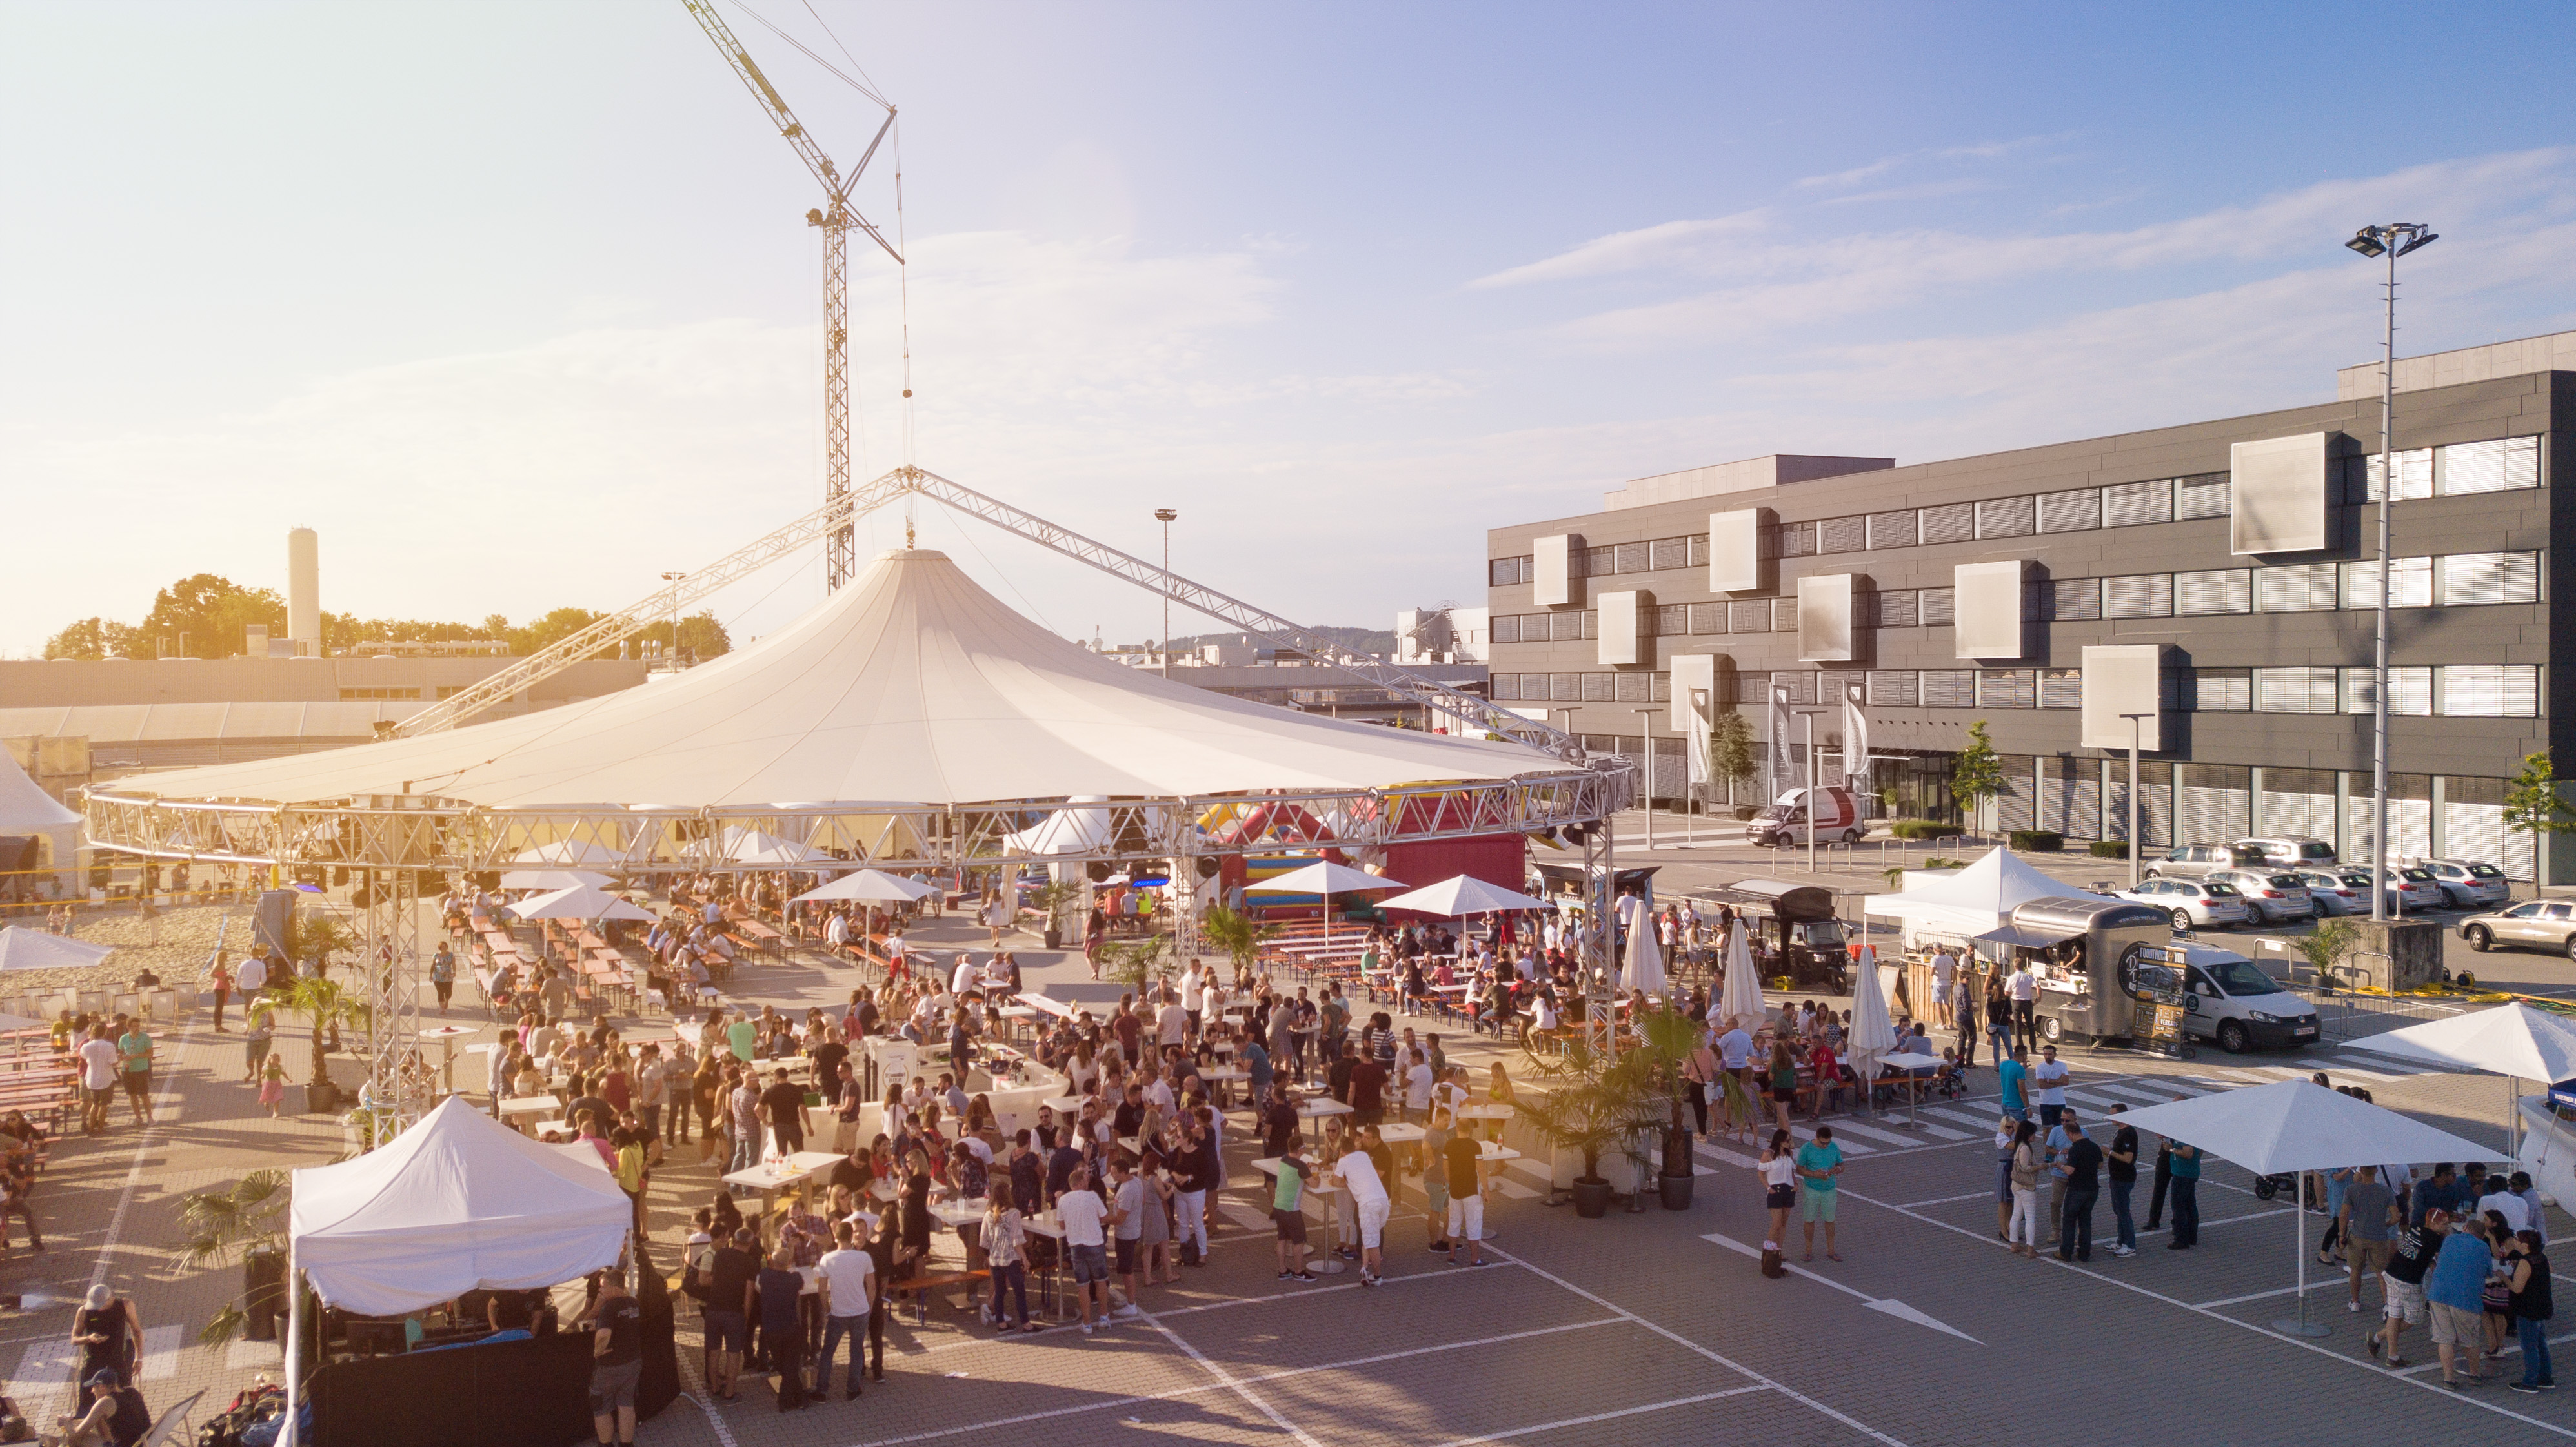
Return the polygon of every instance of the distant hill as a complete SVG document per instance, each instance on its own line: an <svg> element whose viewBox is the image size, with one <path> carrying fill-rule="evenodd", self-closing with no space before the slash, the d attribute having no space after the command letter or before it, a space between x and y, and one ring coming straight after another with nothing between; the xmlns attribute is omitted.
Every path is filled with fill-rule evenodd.
<svg viewBox="0 0 2576 1447"><path fill-rule="evenodd" d="M1354 652L1388 656L1395 650L1395 637L1391 630L1341 626L1327 626L1310 629ZM1241 644L1249 642L1263 647L1257 640L1238 632L1224 632L1181 637L1172 640L1172 646L1184 650L1212 644Z"/></svg>

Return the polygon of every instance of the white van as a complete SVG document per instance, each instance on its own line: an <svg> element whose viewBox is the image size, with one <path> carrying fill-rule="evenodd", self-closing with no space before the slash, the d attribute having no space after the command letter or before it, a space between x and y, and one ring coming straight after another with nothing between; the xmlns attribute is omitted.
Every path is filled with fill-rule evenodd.
<svg viewBox="0 0 2576 1447"><path fill-rule="evenodd" d="M1815 790L1815 818L1809 821L1809 789L1799 788L1782 793L1774 803L1761 809L1746 826L1747 842L1758 846L1795 847L1808 844L1811 829L1818 843L1857 841L1868 832L1861 817L1859 800L1849 788L1826 785Z"/></svg>
<svg viewBox="0 0 2576 1447"><path fill-rule="evenodd" d="M2320 1040L2318 1019L2312 1007L2242 955L2214 945L2176 939L2168 949L2186 966L2186 1033L2215 1041L2223 1051L2238 1054L2250 1048L2313 1048Z"/></svg>

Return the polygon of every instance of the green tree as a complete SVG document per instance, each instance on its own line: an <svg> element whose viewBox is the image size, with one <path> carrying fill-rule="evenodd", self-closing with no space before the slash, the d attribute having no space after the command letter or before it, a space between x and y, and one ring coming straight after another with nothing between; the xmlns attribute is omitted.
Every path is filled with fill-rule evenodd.
<svg viewBox="0 0 2576 1447"><path fill-rule="evenodd" d="M2293 938L2292 943L2310 964L2321 984L2331 984L2335 966L2359 944L2359 929L2352 921L2338 918L2321 922L2309 935Z"/></svg>
<svg viewBox="0 0 2576 1447"><path fill-rule="evenodd" d="M505 635L512 646L512 653L521 657L530 656L586 628L607 615L579 607L559 607L521 627L513 628ZM615 657L613 645L596 656Z"/></svg>
<svg viewBox="0 0 2576 1447"><path fill-rule="evenodd" d="M181 1220L186 1239L181 1265L194 1270L227 1265L245 1253L256 1251L285 1255L283 1228L291 1192L288 1173L277 1169L254 1170L226 1191L193 1193L182 1199ZM249 1321L239 1296L214 1313L197 1336L202 1345L222 1345L238 1335Z"/></svg>
<svg viewBox="0 0 2576 1447"><path fill-rule="evenodd" d="M1251 917L1220 905L1211 905L1201 914L1201 932L1233 961L1239 974L1251 973L1265 944L1279 933L1279 926L1256 923Z"/></svg>
<svg viewBox="0 0 2576 1447"><path fill-rule="evenodd" d="M336 1039L340 1025L363 1026L369 1017L369 1008L361 997L345 989L339 982L312 976L299 976L284 991L272 991L277 1005L302 1017L311 1031L311 1081L317 1085L328 1081L325 1040Z"/></svg>
<svg viewBox="0 0 2576 1447"><path fill-rule="evenodd" d="M1157 933L1138 940L1109 944L1103 947L1107 960L1104 972L1107 978L1141 995L1147 987L1168 972L1165 957L1172 945L1171 936Z"/></svg>
<svg viewBox="0 0 2576 1447"><path fill-rule="evenodd" d="M98 660L112 658L148 657L140 634L130 625L94 616L69 625L46 642L42 656L47 659Z"/></svg>
<svg viewBox="0 0 2576 1447"><path fill-rule="evenodd" d="M1755 774L1757 750L1750 723L1731 705L1717 713L1712 719L1706 746L1708 771L1711 781L1732 784L1750 780Z"/></svg>
<svg viewBox="0 0 2576 1447"><path fill-rule="evenodd" d="M152 609L137 627L141 647L174 655L204 658L226 658L242 652L247 625L264 623L274 635L282 633L286 622L286 602L272 589L242 587L219 575L199 572L157 592Z"/></svg>
<svg viewBox="0 0 2576 1447"><path fill-rule="evenodd" d="M2551 754L2545 749L2526 756L2507 796L2503 816L2505 827L2532 834L2537 853L2547 854L2551 837L2576 831L2576 819L2567 816L2555 776ZM2545 862L2540 874L2544 880L2549 877Z"/></svg>
<svg viewBox="0 0 2576 1447"><path fill-rule="evenodd" d="M729 633L711 612L702 611L680 618L677 635L679 648L688 658L702 662L729 652L731 647ZM649 626L636 635L637 641L657 643L666 649L672 646L673 628L668 619Z"/></svg>
<svg viewBox="0 0 2576 1447"><path fill-rule="evenodd" d="M1981 719L1970 724L1968 745L1957 754L1952 779L1953 796L1964 814L1972 817L1981 804L2002 794L2005 784L2000 757L1992 745L1985 721Z"/></svg>

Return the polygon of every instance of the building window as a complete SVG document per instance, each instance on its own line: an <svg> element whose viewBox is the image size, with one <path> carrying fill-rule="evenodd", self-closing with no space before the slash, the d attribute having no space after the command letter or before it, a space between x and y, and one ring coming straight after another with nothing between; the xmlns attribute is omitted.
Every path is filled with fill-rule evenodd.
<svg viewBox="0 0 2576 1447"><path fill-rule="evenodd" d="M2267 613L2288 612L2330 611L2337 607L2337 576L2335 563L2310 564L2267 567L2254 570L2254 611Z"/></svg>
<svg viewBox="0 0 2576 1447"><path fill-rule="evenodd" d="M2037 690L2037 706L2043 709L2075 709L2081 706L2081 669L2044 669L2039 671Z"/></svg>
<svg viewBox="0 0 2576 1447"><path fill-rule="evenodd" d="M1709 635L1722 634L1727 631L1727 605L1724 601L1689 604L1689 631L1695 635Z"/></svg>
<svg viewBox="0 0 2576 1447"><path fill-rule="evenodd" d="M2079 578L2054 581L2048 585L2051 590L2050 617L2060 621L2088 621L2102 617L2101 580L2097 578Z"/></svg>
<svg viewBox="0 0 2576 1447"><path fill-rule="evenodd" d="M1771 632L1771 600L1756 599L1737 601L1726 604L1728 611L1728 632L1743 634Z"/></svg>
<svg viewBox="0 0 2576 1447"><path fill-rule="evenodd" d="M2104 526L2118 527L2162 523L2173 520L2175 483L2170 478L2152 481L2115 485L2103 489Z"/></svg>
<svg viewBox="0 0 2576 1447"><path fill-rule="evenodd" d="M1520 676L1516 674L1496 673L1491 676L1489 692L1490 698L1496 702L1517 702L1520 698Z"/></svg>
<svg viewBox="0 0 2576 1447"><path fill-rule="evenodd" d="M1652 683L1654 675L1642 672L1612 674L1616 701L1637 703L1652 702Z"/></svg>
<svg viewBox="0 0 2576 1447"><path fill-rule="evenodd" d="M2460 717L2536 717L2538 713L2539 669L2534 666L2500 665L2451 665L2440 668L2440 713Z"/></svg>
<svg viewBox="0 0 2576 1447"><path fill-rule="evenodd" d="M1781 558L1792 558L1814 555L1817 531L1813 522L1782 523L1775 529L1776 550L1773 556Z"/></svg>
<svg viewBox="0 0 2576 1447"><path fill-rule="evenodd" d="M1688 604L1657 605L1646 612L1647 636L1684 636L1688 631Z"/></svg>
<svg viewBox="0 0 2576 1447"><path fill-rule="evenodd" d="M2389 710L2392 715L2429 716L2433 714L2433 670L2425 665L2390 668ZM2341 668L2342 713L2350 714L2370 714L2374 713L2372 667Z"/></svg>
<svg viewBox="0 0 2576 1447"><path fill-rule="evenodd" d="M2415 500L2434 496L2434 450L2430 448L2395 451L2393 458L2398 480L2395 500ZM2380 498L2381 458L2375 453L2368 456L2365 463L2364 501L2374 502Z"/></svg>
<svg viewBox="0 0 2576 1447"><path fill-rule="evenodd" d="M2429 607L2433 603L2432 558L2396 558L2390 565L2389 604L2392 608ZM2344 608L2373 610L2377 607L2379 563L2375 560L2341 564L2343 603Z"/></svg>
<svg viewBox="0 0 2576 1447"><path fill-rule="evenodd" d="M1650 570L1659 571L1688 568L1691 562L1690 538L1657 539L1650 544Z"/></svg>
<svg viewBox="0 0 2576 1447"><path fill-rule="evenodd" d="M1610 702L1616 700L1616 683L1617 675L1604 672L1587 672L1579 675L1582 702Z"/></svg>
<svg viewBox="0 0 2576 1447"><path fill-rule="evenodd" d="M1977 537L1981 539L2009 538L2030 535L2035 529L2034 498L2020 497L1980 501L1976 503Z"/></svg>
<svg viewBox="0 0 2576 1447"><path fill-rule="evenodd" d="M2253 668L2254 711L2268 713L2329 714L2338 712L2338 670L2330 667Z"/></svg>
<svg viewBox="0 0 2576 1447"><path fill-rule="evenodd" d="M1489 586L1502 587L1529 583L1533 578L1532 557L1524 556L1493 559L1489 561Z"/></svg>
<svg viewBox="0 0 2576 1447"><path fill-rule="evenodd" d="M1922 626L1950 626L1954 621L1954 607L1955 589L1947 587L1923 589L1919 591L1919 616Z"/></svg>
<svg viewBox="0 0 2576 1447"><path fill-rule="evenodd" d="M1818 674L1814 671L1778 671L1769 676L1773 689L1787 689L1787 700L1791 705L1810 706L1816 704Z"/></svg>
<svg viewBox="0 0 2576 1447"><path fill-rule="evenodd" d="M2539 555L2535 552L2503 552L2495 553L2447 555L2437 560L2439 596L2444 606L2463 606L2538 602L2539 592Z"/></svg>
<svg viewBox="0 0 2576 1447"><path fill-rule="evenodd" d="M2251 670L2240 668L2199 668L2186 671L2180 706L2189 710L2207 712L2244 712L2253 709L2253 692Z"/></svg>
<svg viewBox="0 0 2576 1447"><path fill-rule="evenodd" d="M2178 518L2184 520L2229 516L2231 509L2230 474L2222 472L2178 479L2176 511Z"/></svg>
<svg viewBox="0 0 2576 1447"><path fill-rule="evenodd" d="M2251 612L2251 584L2248 569L2224 569L2176 574L2173 581L2174 612L2182 616L2199 616Z"/></svg>
<svg viewBox="0 0 2576 1447"><path fill-rule="evenodd" d="M1651 559L1650 544L1642 542L1615 544L1615 558L1616 572L1623 574L1648 571Z"/></svg>
<svg viewBox="0 0 2576 1447"><path fill-rule="evenodd" d="M1918 540L1917 513L1911 509L1869 514L1867 520L1867 541L1870 549L1879 549L1915 546Z"/></svg>
<svg viewBox="0 0 2576 1447"><path fill-rule="evenodd" d="M1796 598L1779 598L1771 601L1771 631L1793 633L1798 632L1798 604Z"/></svg>
<svg viewBox="0 0 2576 1447"><path fill-rule="evenodd" d="M2533 488L2540 486L2539 438L2535 436L2450 445L2441 448L2437 472L2439 494L2447 496Z"/></svg>
<svg viewBox="0 0 2576 1447"><path fill-rule="evenodd" d="M1981 670L1977 675L1976 695L1978 707L1986 709L2028 709L2036 706L2035 672L2029 669Z"/></svg>
<svg viewBox="0 0 2576 1447"><path fill-rule="evenodd" d="M1919 591L1912 589L1879 591L1874 596L1874 608L1875 626L1885 628L1903 628L1919 626Z"/></svg>
<svg viewBox="0 0 2576 1447"><path fill-rule="evenodd" d="M1732 675L1721 673L1719 679L1721 691L1725 688L1730 677L1733 681L1733 702L1744 705L1767 705L1770 676L1767 672L1739 672Z"/></svg>
<svg viewBox="0 0 2576 1447"><path fill-rule="evenodd" d="M421 696L420 688L380 687L345 687L338 690L342 701L387 701L418 700Z"/></svg>
<svg viewBox="0 0 2576 1447"><path fill-rule="evenodd" d="M1862 551L1867 547L1866 519L1860 515L1822 520L1816 524L1817 534L1816 552L1821 555L1838 554Z"/></svg>
<svg viewBox="0 0 2576 1447"><path fill-rule="evenodd" d="M2101 517L2101 489L2084 488L2043 494L2039 499L2039 520L2041 533L2054 533L2090 530L2100 527Z"/></svg>
<svg viewBox="0 0 2576 1447"><path fill-rule="evenodd" d="M2145 574L2102 579L2102 612L2104 617L2116 619L2167 617L2173 614L2173 579L2171 574Z"/></svg>
<svg viewBox="0 0 2576 1447"><path fill-rule="evenodd" d="M1976 536L1975 504L1961 503L1920 509L1920 541L1925 545L1972 541Z"/></svg>
<svg viewBox="0 0 2576 1447"><path fill-rule="evenodd" d="M1582 674L1566 672L1548 675L1550 682L1550 695L1553 701L1560 703L1573 703L1583 701Z"/></svg>
<svg viewBox="0 0 2576 1447"><path fill-rule="evenodd" d="M1521 641L1520 616L1504 614L1493 616L1491 624L1492 641L1496 643L1516 643Z"/></svg>
<svg viewBox="0 0 2576 1447"><path fill-rule="evenodd" d="M1929 708L1971 708L1975 706L1976 670L1925 670L1920 673L1921 706Z"/></svg>
<svg viewBox="0 0 2576 1447"><path fill-rule="evenodd" d="M1910 670L1873 670L1866 675L1867 702L1874 707L1919 707L1920 695L1918 674Z"/></svg>

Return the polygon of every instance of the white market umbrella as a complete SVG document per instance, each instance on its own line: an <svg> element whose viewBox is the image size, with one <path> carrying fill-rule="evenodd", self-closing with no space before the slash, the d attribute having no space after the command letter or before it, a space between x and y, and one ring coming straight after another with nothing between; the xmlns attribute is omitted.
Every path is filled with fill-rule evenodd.
<svg viewBox="0 0 2576 1447"><path fill-rule="evenodd" d="M1460 876L1380 901L1380 910L1403 910L1449 918L1508 911L1548 909L1549 903L1469 875Z"/></svg>
<svg viewBox="0 0 2576 1447"><path fill-rule="evenodd" d="M935 887L872 869L862 869L834 880L794 898L791 902L836 901L891 903L913 902L939 892Z"/></svg>
<svg viewBox="0 0 2576 1447"><path fill-rule="evenodd" d="M560 868L515 870L503 873L499 880L499 887L508 890L550 891L579 886L604 887L611 882L610 876L583 869Z"/></svg>
<svg viewBox="0 0 2576 1447"><path fill-rule="evenodd" d="M2492 1149L2301 1078L2222 1092L2189 1100L2127 1112L2116 1117L2119 1123L2192 1145L2263 1176L2397 1162L2487 1159L2497 1154ZM2297 1321L2275 1320L2274 1329L2298 1336L2326 1336L2329 1329L2306 1322L2304 1214L2294 1208L2292 1218L2301 1314Z"/></svg>
<svg viewBox="0 0 2576 1447"><path fill-rule="evenodd" d="M1890 1054L1879 1060L1878 1064L1910 1071L1935 1068L1943 1064L1942 1059L1920 1051L1909 1050ZM1909 1118L1906 1124L1910 1128L1919 1126L1919 1082L1909 1075Z"/></svg>
<svg viewBox="0 0 2576 1447"><path fill-rule="evenodd" d="M53 968L76 968L96 965L116 947L16 926L0 928L0 971Z"/></svg>
<svg viewBox="0 0 2576 1447"><path fill-rule="evenodd" d="M1740 919L1729 932L1720 1002L1720 1017L1732 1016L1743 1019L1749 1032L1767 1022L1767 1010L1749 948L1749 925Z"/></svg>
<svg viewBox="0 0 2576 1447"><path fill-rule="evenodd" d="M1627 957L1624 963L1625 987L1656 995L1669 994L1669 980L1665 971L1663 955L1650 912L1641 912L1641 919L1629 928Z"/></svg>
<svg viewBox="0 0 2576 1447"><path fill-rule="evenodd" d="M1855 987L1852 1028L1848 1043L1863 1090L1874 1094L1873 1085L1880 1059L1896 1049L1897 1040L1873 946L1862 945L1855 967Z"/></svg>
<svg viewBox="0 0 2576 1447"><path fill-rule="evenodd" d="M588 885L578 885L525 899L509 907L522 920L555 919L652 921L652 914L618 897Z"/></svg>
<svg viewBox="0 0 2576 1447"><path fill-rule="evenodd" d="M1246 893L1315 894L1323 899L1324 939L1329 946L1332 920L1331 895L1338 893L1358 893L1409 888L1404 883L1327 861L1319 862L1247 887Z"/></svg>
<svg viewBox="0 0 2576 1447"><path fill-rule="evenodd" d="M2550 1084L2576 1076L2576 1022L2515 1000L2503 1006L2457 1015L2347 1042L2343 1048L2459 1070L2497 1074L2508 1078L2512 1101L2519 1102L2521 1079ZM2518 1135L2520 1111L2509 1103L2508 1114Z"/></svg>

